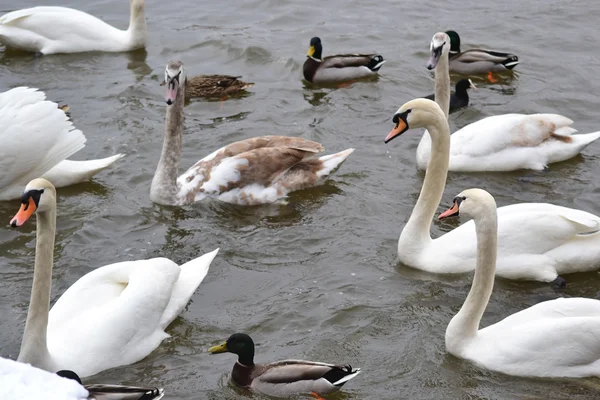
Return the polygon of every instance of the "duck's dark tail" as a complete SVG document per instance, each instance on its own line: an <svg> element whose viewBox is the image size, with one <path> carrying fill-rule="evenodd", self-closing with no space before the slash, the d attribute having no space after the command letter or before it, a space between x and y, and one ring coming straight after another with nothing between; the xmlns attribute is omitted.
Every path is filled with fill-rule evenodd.
<svg viewBox="0 0 600 400"><path fill-rule="evenodd" d="M360 368L354 369L350 365L344 366L333 368L322 377L331 382L335 386L341 387L347 382L359 374L361 370Z"/></svg>
<svg viewBox="0 0 600 400"><path fill-rule="evenodd" d="M369 62L366 66L370 69L375 72L377 72L385 62L385 61L381 55L375 55Z"/></svg>
<svg viewBox="0 0 600 400"><path fill-rule="evenodd" d="M519 60L517 56L516 55L512 55L502 62L502 64L506 69L510 70L514 68L518 63L519 65Z"/></svg>

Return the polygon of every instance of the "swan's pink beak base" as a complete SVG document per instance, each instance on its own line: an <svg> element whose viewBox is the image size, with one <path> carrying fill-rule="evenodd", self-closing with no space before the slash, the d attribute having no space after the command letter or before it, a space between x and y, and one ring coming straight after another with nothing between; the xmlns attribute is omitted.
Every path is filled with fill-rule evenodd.
<svg viewBox="0 0 600 400"><path fill-rule="evenodd" d="M166 91L165 98L166 102L170 105L170 104L174 103L177 93L177 88L178 87L173 84L169 83L166 86Z"/></svg>

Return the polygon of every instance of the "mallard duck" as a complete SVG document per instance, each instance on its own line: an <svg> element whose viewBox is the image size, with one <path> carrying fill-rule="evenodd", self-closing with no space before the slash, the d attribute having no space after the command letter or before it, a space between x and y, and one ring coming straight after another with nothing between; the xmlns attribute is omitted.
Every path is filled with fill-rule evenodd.
<svg viewBox="0 0 600 400"><path fill-rule="evenodd" d="M223 98L227 96L242 92L255 84L240 80L241 76L217 75L200 75L187 79L185 87L185 100L187 101L193 98L205 97L210 98L210 97ZM160 86L167 84L163 81Z"/></svg>
<svg viewBox="0 0 600 400"><path fill-rule="evenodd" d="M319 399L319 394L327 394L337 391L347 382L360 373L360 368L354 369L349 365L339 365L300 360L284 360L266 364L254 364L254 357L255 345L249 334L235 333L228 338L226 342L210 348L209 353L214 354L229 352L238 355L238 360L234 365L232 372L232 381L239 386L258 391L266 395L284 397L304 393L311 393Z"/></svg>
<svg viewBox="0 0 600 400"><path fill-rule="evenodd" d="M320 37L313 37L310 42L310 46L307 54L307 58L303 66L303 73L306 80L313 83L331 83L349 81L375 75L379 70L385 61L381 55L371 54L362 55L360 54L336 55L322 58L322 46Z"/></svg>
<svg viewBox="0 0 600 400"><path fill-rule="evenodd" d="M454 93L451 93L449 111L451 113L463 107L467 106L469 102L469 98L467 90L472 88L475 89L476 87L470 79L460 79L456 84ZM431 94L423 98L435 100L435 94Z"/></svg>
<svg viewBox="0 0 600 400"><path fill-rule="evenodd" d="M160 388L146 388L116 385L105 385L99 384L83 385L79 377L71 371L60 371L55 374L28 364L0 357L0 390L2 398L14 400L19 399L49 399L72 400L157 400L163 397L164 391Z"/></svg>
<svg viewBox="0 0 600 400"><path fill-rule="evenodd" d="M462 74L481 74L488 73L488 79L493 83L497 82L491 73L495 72L499 72L513 69L519 62L518 57L514 54L482 49L472 49L461 52L460 47L460 38L457 32L453 31L445 31L450 38L451 43L450 56L450 71Z"/></svg>
<svg viewBox="0 0 600 400"><path fill-rule="evenodd" d="M86 389L89 393L89 399L100 400L156 400L161 399L164 395L164 389L155 387L142 387L107 384L95 384L83 385L83 384L80 378L75 372L68 370L61 370L55 373L61 377L70 379L76 381Z"/></svg>

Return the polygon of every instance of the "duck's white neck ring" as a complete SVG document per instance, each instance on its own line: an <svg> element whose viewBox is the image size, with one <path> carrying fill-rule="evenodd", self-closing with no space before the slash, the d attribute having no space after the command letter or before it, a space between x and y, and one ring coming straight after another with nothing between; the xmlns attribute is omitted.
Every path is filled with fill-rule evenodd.
<svg viewBox="0 0 600 400"><path fill-rule="evenodd" d="M236 361L236 365L237 364L242 367L247 368L249 368L252 367L241 363L238 361Z"/></svg>

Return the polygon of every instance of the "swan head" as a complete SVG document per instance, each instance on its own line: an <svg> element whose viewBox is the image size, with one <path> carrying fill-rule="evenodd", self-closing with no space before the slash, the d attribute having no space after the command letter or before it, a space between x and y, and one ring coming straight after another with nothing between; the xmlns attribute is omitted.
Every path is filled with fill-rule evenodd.
<svg viewBox="0 0 600 400"><path fill-rule="evenodd" d="M186 78L184 67L182 61L171 61L166 65L165 76L165 80L166 90L165 99L167 104L170 105L174 103L178 93L183 84L185 86Z"/></svg>
<svg viewBox="0 0 600 400"><path fill-rule="evenodd" d="M430 57L426 64L427 69L431 70L435 68L442 57L447 57L451 47L450 40L449 36L443 32L437 32L433 37L430 44Z"/></svg>
<svg viewBox="0 0 600 400"><path fill-rule="evenodd" d="M316 60L321 60L322 58L322 46L321 39L318 37L313 37L310 41L309 48L307 54L307 56Z"/></svg>
<svg viewBox="0 0 600 400"><path fill-rule="evenodd" d="M384 141L386 144L410 129L421 128L426 127L432 119L441 117L444 118L444 114L438 104L431 100L419 98L410 101L401 106L395 114L393 118L393 122L395 126L386 137Z"/></svg>
<svg viewBox="0 0 600 400"><path fill-rule="evenodd" d="M44 212L50 210L53 205L56 201L56 191L54 187L49 181L40 178L30 181L26 187L21 198L21 207L15 216L11 219L10 224L13 227L21 227L35 212Z"/></svg>
<svg viewBox="0 0 600 400"><path fill-rule="evenodd" d="M451 30L445 32L448 36L450 39L450 54L456 54L460 53L460 38L457 32Z"/></svg>
<svg viewBox="0 0 600 400"><path fill-rule="evenodd" d="M438 216L439 220L454 216L461 214L474 219L483 216L488 215L491 210L496 210L496 204L492 195L483 189L474 188L465 190L456 196L453 200L453 205L447 210L442 213Z"/></svg>

